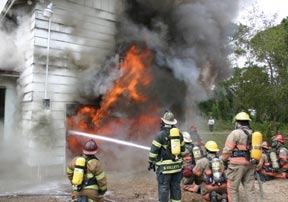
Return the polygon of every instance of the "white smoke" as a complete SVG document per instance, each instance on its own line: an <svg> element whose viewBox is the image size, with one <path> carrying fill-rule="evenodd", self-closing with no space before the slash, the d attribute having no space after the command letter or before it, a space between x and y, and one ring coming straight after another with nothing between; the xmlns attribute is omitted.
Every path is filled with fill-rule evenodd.
<svg viewBox="0 0 288 202"><path fill-rule="evenodd" d="M2 44L0 48L0 69L5 70L16 71L19 66L23 60L22 61L22 57L15 43L15 38L13 35L15 34L9 34L5 32L1 31L0 32L0 44Z"/></svg>
<svg viewBox="0 0 288 202"><path fill-rule="evenodd" d="M31 36L31 32L30 28L31 24L30 17L27 13L27 9L28 7L23 7L23 9L14 10L14 9L10 10L7 14L0 26L0 43L2 44L0 48L0 70L14 71L21 72L25 65L25 54L27 54L27 50L32 48Z"/></svg>

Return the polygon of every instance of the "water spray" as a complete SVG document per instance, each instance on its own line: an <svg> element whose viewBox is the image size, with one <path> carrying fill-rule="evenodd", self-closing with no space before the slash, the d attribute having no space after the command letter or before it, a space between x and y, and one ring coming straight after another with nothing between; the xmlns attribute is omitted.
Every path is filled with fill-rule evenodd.
<svg viewBox="0 0 288 202"><path fill-rule="evenodd" d="M145 146L129 142L112 138L106 137L101 135L95 134L86 133L72 130L69 130L68 133L70 135L75 135L87 137L94 139L104 140L105 141L112 142L118 144L129 146L142 149L145 150L150 150L150 148Z"/></svg>

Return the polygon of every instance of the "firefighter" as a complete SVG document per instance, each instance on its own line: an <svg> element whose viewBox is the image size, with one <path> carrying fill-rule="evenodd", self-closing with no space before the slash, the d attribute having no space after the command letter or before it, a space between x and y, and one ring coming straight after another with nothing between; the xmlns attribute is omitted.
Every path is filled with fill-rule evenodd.
<svg viewBox="0 0 288 202"><path fill-rule="evenodd" d="M175 202L181 202L181 191L182 169L182 157L185 151L185 146L182 134L179 131L175 126L177 123L173 113L168 110L161 119L162 123L161 130L157 134L155 138L152 142L149 154L149 165L148 170L154 169L154 172L157 166L156 172L158 184L158 192L159 202L166 202L170 201ZM172 132L175 134L178 139L172 139ZM173 143L172 140L176 143L178 142L175 147L170 145ZM174 153L174 149L177 149L177 154Z"/></svg>
<svg viewBox="0 0 288 202"><path fill-rule="evenodd" d="M187 132L182 132L185 144L185 153L183 157L183 175L182 186L183 190L193 192L198 192L199 188L199 185L195 184L194 185L195 177L192 171L195 165L195 159L193 153L194 143L193 145L192 140L190 134Z"/></svg>
<svg viewBox="0 0 288 202"><path fill-rule="evenodd" d="M270 150L271 146L269 142L265 141L263 141L261 145L262 151L262 155L260 160L257 166L256 165L256 170L259 174L261 179L261 181L267 181L273 179L277 173L275 169L273 169L270 157Z"/></svg>
<svg viewBox="0 0 288 202"><path fill-rule="evenodd" d="M98 147L96 143L93 139L86 142L82 150L83 154L80 156L73 158L71 162L68 164L67 171L67 176L71 183L73 190L72 195L71 193L72 198L72 202L103 202L104 198L103 196L107 190L107 181L105 173L103 167L101 163L95 155L97 151Z"/></svg>
<svg viewBox="0 0 288 202"><path fill-rule="evenodd" d="M185 152L183 158L183 182L182 180L183 185L189 185L193 184L194 180L194 176L193 175L192 170L195 165L195 162L193 154L193 149L194 145L193 145L191 137L189 133L187 132L182 132L185 144Z"/></svg>
<svg viewBox="0 0 288 202"><path fill-rule="evenodd" d="M201 137L199 133L198 134L197 126L193 125L192 124L190 134L192 139L194 143L194 145L196 145L200 147L202 152L202 156L205 152L205 148L204 146L205 144Z"/></svg>
<svg viewBox="0 0 288 202"><path fill-rule="evenodd" d="M263 141L261 145L262 151L263 151L262 154L261 158L257 166L256 165L256 170L258 171L262 169L263 168L267 170L272 170L272 166L270 158L270 150L271 146L269 142L265 141Z"/></svg>
<svg viewBox="0 0 288 202"><path fill-rule="evenodd" d="M272 141L273 141L271 146L274 148L276 148L276 152L278 159L279 164L281 172L283 172L283 177L285 177L285 179L288 172L288 150L286 146L285 145L285 139L282 134L278 134L272 137Z"/></svg>
<svg viewBox="0 0 288 202"><path fill-rule="evenodd" d="M202 139L198 133L197 126L193 125L192 124L190 131L190 133L192 140L194 143L200 145L198 146L203 145L204 145L204 143Z"/></svg>
<svg viewBox="0 0 288 202"><path fill-rule="evenodd" d="M227 181L224 173L225 169L223 164L218 155L219 149L217 143L214 141L207 141L205 145L206 152L206 156L197 161L195 167L193 168L193 172L197 178L201 178L203 182L201 186L201 193L203 201L207 201L216 202L220 201L223 202L228 202L227 195Z"/></svg>
<svg viewBox="0 0 288 202"><path fill-rule="evenodd" d="M241 183L244 188L246 196L247 202L256 202L255 187L254 185L255 181L255 164L251 163L249 156L250 152L248 149L249 138L252 134L252 130L250 127L250 122L251 120L248 114L244 112L241 112L236 115L234 119L235 123L235 128L228 136L226 140L225 145L222 152L221 158L223 161L224 165L228 167L226 174L228 179L227 182L228 202L239 202L239 187ZM229 159L229 165L227 164Z"/></svg>

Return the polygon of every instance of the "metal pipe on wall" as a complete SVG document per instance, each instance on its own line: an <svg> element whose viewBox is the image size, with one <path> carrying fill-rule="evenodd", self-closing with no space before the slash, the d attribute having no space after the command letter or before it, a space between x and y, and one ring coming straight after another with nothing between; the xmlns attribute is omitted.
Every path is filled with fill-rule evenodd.
<svg viewBox="0 0 288 202"><path fill-rule="evenodd" d="M51 25L53 13L52 7L53 9L53 5L51 2L43 12L43 16L47 18L48 18L48 26L47 45L46 60L45 77L45 84L44 95L43 104L46 109L49 109L50 107L50 100L48 97L48 80L49 68L49 64L50 46L51 29Z"/></svg>

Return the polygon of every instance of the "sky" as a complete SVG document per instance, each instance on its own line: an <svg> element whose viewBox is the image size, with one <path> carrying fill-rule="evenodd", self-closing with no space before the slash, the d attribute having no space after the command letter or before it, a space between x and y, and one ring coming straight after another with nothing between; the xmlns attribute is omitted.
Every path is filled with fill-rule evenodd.
<svg viewBox="0 0 288 202"><path fill-rule="evenodd" d="M271 23L271 25L269 26L277 25L281 23L282 19L288 16L288 1L278 0L239 0L240 4L239 5L239 9L238 18L234 21L250 26L255 27L257 31L264 29L268 26L266 25L265 24L265 20ZM237 65L241 67L242 65L243 67L247 59L244 55L243 57L239 57L236 61ZM277 17L274 17L275 14L277 14Z"/></svg>
<svg viewBox="0 0 288 202"><path fill-rule="evenodd" d="M277 14L277 18L275 19L275 23L278 24L282 21L281 20L287 16L288 16L288 1L282 0L240 0L240 5L241 13L240 11L239 16L240 22L243 17L244 19L247 12L253 10L253 8L256 8L257 13L263 12L267 18L268 19L273 19L273 15L276 14Z"/></svg>
<svg viewBox="0 0 288 202"><path fill-rule="evenodd" d="M278 0L258 0L258 2L261 2L261 8L263 8L263 11L269 13L278 13L281 19L287 16L288 14L288 1Z"/></svg>

